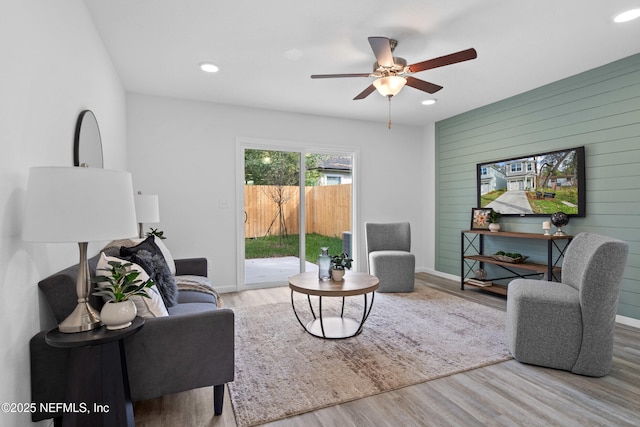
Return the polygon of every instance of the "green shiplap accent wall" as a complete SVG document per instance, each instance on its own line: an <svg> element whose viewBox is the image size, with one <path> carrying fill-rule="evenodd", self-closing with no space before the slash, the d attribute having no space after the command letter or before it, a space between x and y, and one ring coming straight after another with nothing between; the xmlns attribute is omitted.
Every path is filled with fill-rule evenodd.
<svg viewBox="0 0 640 427"><path fill-rule="evenodd" d="M436 157L437 161L436 186L436 270L455 275L460 275L460 231L469 228L471 210L476 204L476 163L580 146L586 146L586 218L572 218L565 230L570 234L588 231L618 238L627 241L630 249L619 302L618 314L640 320L640 54L632 56L472 111L436 123ZM541 232L542 217L503 217L501 223L504 231ZM544 246L527 245L522 252L532 256L532 260L545 259ZM493 242L503 246L516 245L515 239Z"/></svg>

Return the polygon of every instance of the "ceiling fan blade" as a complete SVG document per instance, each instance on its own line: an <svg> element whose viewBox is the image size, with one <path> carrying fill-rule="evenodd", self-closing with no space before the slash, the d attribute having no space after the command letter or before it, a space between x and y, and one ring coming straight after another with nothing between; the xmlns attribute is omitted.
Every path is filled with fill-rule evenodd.
<svg viewBox="0 0 640 427"><path fill-rule="evenodd" d="M375 86L372 84L371 84L364 90L354 98L352 99L354 100L358 100L366 98L369 95L376 90Z"/></svg>
<svg viewBox="0 0 640 427"><path fill-rule="evenodd" d="M311 75L312 80L313 79L324 78L333 78L354 77L369 77L371 73L358 73L356 74L329 74Z"/></svg>
<svg viewBox="0 0 640 427"><path fill-rule="evenodd" d="M406 76L406 85L410 86L419 90L432 94L442 89L444 87L422 80L410 76Z"/></svg>
<svg viewBox="0 0 640 427"><path fill-rule="evenodd" d="M370 44L376 58L377 62L380 66L387 67L392 67L394 64L393 56L390 41L387 37L369 37L368 40Z"/></svg>
<svg viewBox="0 0 640 427"><path fill-rule="evenodd" d="M410 65L408 68L409 72L414 73L444 66L477 58L477 53L474 48L469 49L432 59Z"/></svg>

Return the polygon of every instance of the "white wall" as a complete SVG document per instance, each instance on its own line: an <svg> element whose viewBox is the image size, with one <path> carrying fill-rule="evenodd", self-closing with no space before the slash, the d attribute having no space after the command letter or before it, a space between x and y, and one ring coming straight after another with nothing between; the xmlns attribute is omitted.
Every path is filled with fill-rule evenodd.
<svg viewBox="0 0 640 427"><path fill-rule="evenodd" d="M364 221L393 221L408 220L412 223L413 246L418 268L434 265L431 257L428 261L424 243L425 227L422 215L424 174L423 128L396 125L389 131L385 122L364 122L270 111L134 94L127 94L128 158L136 190L149 194L159 194L162 223L157 225L168 237L167 244L176 257L203 256L209 258L210 274L216 287L222 289L236 286L238 280L236 272L237 251L236 222L241 212L237 207L236 138L271 141L308 147L331 148L355 148L359 153L358 178L359 231ZM359 233L359 270L365 270L364 237ZM220 200L229 202L230 208L219 208Z"/></svg>
<svg viewBox="0 0 640 427"><path fill-rule="evenodd" d="M52 1L48 0L3 0L0 4L0 51L3 57L0 72L0 216L0 289L2 293L0 300L0 402L30 402L29 340L36 332L51 326L51 317L40 298L37 283L42 278L78 261L78 245L26 243L21 240L23 209L29 167L46 165L73 166L73 143L76 120L82 110L91 108L96 114L103 137L105 166L114 169L126 169L126 132L124 91L108 57L83 2L79 0ZM0 426L30 426L30 414L8 414L0 411Z"/></svg>
<svg viewBox="0 0 640 427"><path fill-rule="evenodd" d="M423 202L422 206L423 214L422 218L424 253L424 265L424 271L436 274L440 274L435 269L435 237L436 215L436 198L435 185L436 179L435 122L425 124L423 131L423 140L424 146L422 163L423 173L422 179L423 185Z"/></svg>

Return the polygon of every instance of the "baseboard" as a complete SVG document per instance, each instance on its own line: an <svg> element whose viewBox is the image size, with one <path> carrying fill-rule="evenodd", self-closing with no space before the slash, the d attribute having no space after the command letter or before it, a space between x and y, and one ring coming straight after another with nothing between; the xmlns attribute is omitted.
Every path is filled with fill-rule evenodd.
<svg viewBox="0 0 640 427"><path fill-rule="evenodd" d="M460 283L460 276L455 275L442 272L428 268L421 267L416 269L416 272L423 272L441 277L455 281ZM637 319L619 315L616 315L616 323L622 324L640 329L640 319Z"/></svg>
<svg viewBox="0 0 640 427"><path fill-rule="evenodd" d="M416 272L421 272L430 274L445 278L451 280L455 281L459 283L460 281L460 276L458 276L442 272L429 268L424 267L416 268Z"/></svg>
<svg viewBox="0 0 640 427"><path fill-rule="evenodd" d="M275 282L265 282L256 284L252 286L252 284L246 284L241 290L245 291L246 290L258 289L287 286L289 284L286 280ZM226 286L222 287L215 287L215 289L219 294L235 292L238 292L238 289L234 286Z"/></svg>
<svg viewBox="0 0 640 427"><path fill-rule="evenodd" d="M234 292L238 291L237 290L235 286L231 286L217 287L216 285L215 290L220 294Z"/></svg>
<svg viewBox="0 0 640 427"><path fill-rule="evenodd" d="M636 319L624 316L618 315L616 315L616 323L618 323L640 329L640 319Z"/></svg>

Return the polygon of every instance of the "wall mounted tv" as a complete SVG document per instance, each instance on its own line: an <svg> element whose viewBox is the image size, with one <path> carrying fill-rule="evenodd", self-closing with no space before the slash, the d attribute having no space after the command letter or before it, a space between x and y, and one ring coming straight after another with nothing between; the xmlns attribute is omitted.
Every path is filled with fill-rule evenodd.
<svg viewBox="0 0 640 427"><path fill-rule="evenodd" d="M583 146L507 159L487 162L477 164L477 207L490 208L506 216L548 216L556 212L564 212L570 216L585 217L585 151Z"/></svg>

